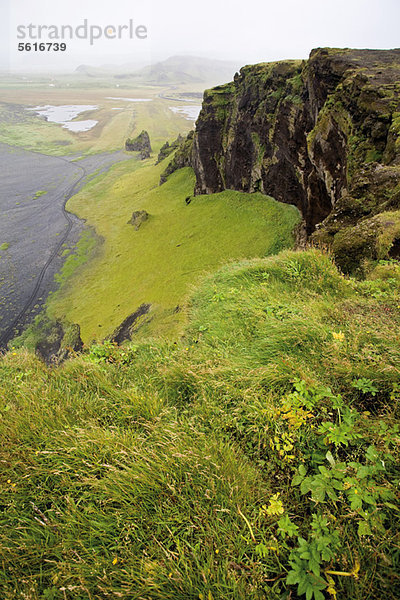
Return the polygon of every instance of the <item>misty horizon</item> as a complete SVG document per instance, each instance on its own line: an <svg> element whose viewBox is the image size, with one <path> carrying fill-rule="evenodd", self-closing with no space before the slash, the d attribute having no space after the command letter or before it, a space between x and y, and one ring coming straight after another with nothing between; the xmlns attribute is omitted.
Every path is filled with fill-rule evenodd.
<svg viewBox="0 0 400 600"><path fill-rule="evenodd" d="M2 0L0 26L0 71L14 73L72 73L82 64L98 67L105 65L120 67L125 64L142 66L154 64L175 55L233 62L240 65L288 59L307 59L311 50L317 47L389 49L399 47L398 23L400 19L400 7L397 0L328 0L322 3L317 0L306 0L301 4L294 0L287 0L277 3L248 0L245 6L238 0L232 0L228 8L212 0L192 4L189 9L182 0L171 0L167 5L159 0L134 4L127 0L116 0L110 5L99 6L97 0L88 0L84 4L79 0L71 0L67 3L56 4L50 0L38 0L33 4L28 0L21 0L17 3L10 0ZM105 35L91 44L89 39L66 39L67 47L65 52L18 51L18 27L26 27L32 24L45 28L65 25L72 28L81 26L86 18L94 26L106 29L115 27L117 32L133 19L135 26L145 26L148 33L146 39L106 39Z"/></svg>

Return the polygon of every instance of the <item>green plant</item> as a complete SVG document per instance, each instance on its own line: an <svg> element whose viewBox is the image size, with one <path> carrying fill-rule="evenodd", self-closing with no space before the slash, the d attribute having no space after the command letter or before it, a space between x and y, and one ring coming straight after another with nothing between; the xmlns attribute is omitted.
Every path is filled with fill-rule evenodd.
<svg viewBox="0 0 400 600"><path fill-rule="evenodd" d="M324 600L324 596L321 591L329 586L328 582L321 575L321 569L322 563L327 563L333 559L340 546L338 531L329 529L327 519L321 515L313 514L312 517L310 538L307 540L301 537L298 538L298 546L292 550L289 556L289 562L291 569L288 573L286 581L289 585L297 585L297 591L299 595L305 594L307 600L311 600L313 597L317 600Z"/></svg>
<svg viewBox="0 0 400 600"><path fill-rule="evenodd" d="M376 395L379 391L379 390L373 383L370 379L365 378L361 378L352 382L352 387L359 390L364 394L371 394L372 396L376 396Z"/></svg>

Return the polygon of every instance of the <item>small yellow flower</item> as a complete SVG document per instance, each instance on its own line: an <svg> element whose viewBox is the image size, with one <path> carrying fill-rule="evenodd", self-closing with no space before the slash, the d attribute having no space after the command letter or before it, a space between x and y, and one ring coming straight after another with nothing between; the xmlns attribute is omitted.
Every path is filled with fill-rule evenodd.
<svg viewBox="0 0 400 600"><path fill-rule="evenodd" d="M9 478L7 481L8 484L11 484L11 480Z"/></svg>
<svg viewBox="0 0 400 600"><path fill-rule="evenodd" d="M171 571L168 575L169 578L172 578L172 574L173 575Z"/></svg>
<svg viewBox="0 0 400 600"><path fill-rule="evenodd" d="M13 352L12 355L15 356L18 354L15 352Z"/></svg>
<svg viewBox="0 0 400 600"><path fill-rule="evenodd" d="M333 599L337 597L336 587L335 589L335 583L333 579L329 574L327 577L328 582L328 586L327 591Z"/></svg>
<svg viewBox="0 0 400 600"><path fill-rule="evenodd" d="M333 332L332 331L332 335L334 339L341 342L345 340L345 336L342 331L337 332L339 333Z"/></svg>
<svg viewBox="0 0 400 600"><path fill-rule="evenodd" d="M116 565L118 562L118 558L114 558L112 562L113 565Z"/></svg>
<svg viewBox="0 0 400 600"><path fill-rule="evenodd" d="M219 553L219 549L216 549L215 552L217 555Z"/></svg>

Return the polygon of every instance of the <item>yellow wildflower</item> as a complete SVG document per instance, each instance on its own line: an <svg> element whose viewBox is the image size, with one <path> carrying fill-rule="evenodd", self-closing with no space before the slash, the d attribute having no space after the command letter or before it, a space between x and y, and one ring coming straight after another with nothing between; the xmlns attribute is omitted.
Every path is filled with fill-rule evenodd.
<svg viewBox="0 0 400 600"><path fill-rule="evenodd" d="M334 339L341 342L345 340L345 336L343 332L341 331L337 332L339 333L333 332L332 331L332 335Z"/></svg>

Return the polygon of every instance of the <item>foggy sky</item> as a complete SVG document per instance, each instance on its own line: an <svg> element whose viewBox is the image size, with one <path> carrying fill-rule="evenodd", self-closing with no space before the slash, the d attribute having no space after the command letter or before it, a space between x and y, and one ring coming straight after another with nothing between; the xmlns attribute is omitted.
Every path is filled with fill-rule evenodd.
<svg viewBox="0 0 400 600"><path fill-rule="evenodd" d="M230 60L242 64L289 58L306 58L312 48L321 46L369 48L388 48L399 47L400 1L395 0L277 0L273 3L269 0L194 0L150 0L143 2L132 0L109 0L105 5L96 0L0 0L0 69L13 71L32 70L44 72L59 70L73 70L80 64L100 65L106 63L151 63L175 54L185 54ZM77 27L86 18L92 24L100 26L126 24L130 18L137 25L147 25L148 39L98 40L92 47L87 40L65 40L68 47L65 53L17 52L17 26L33 24L56 25L68 24Z"/></svg>

